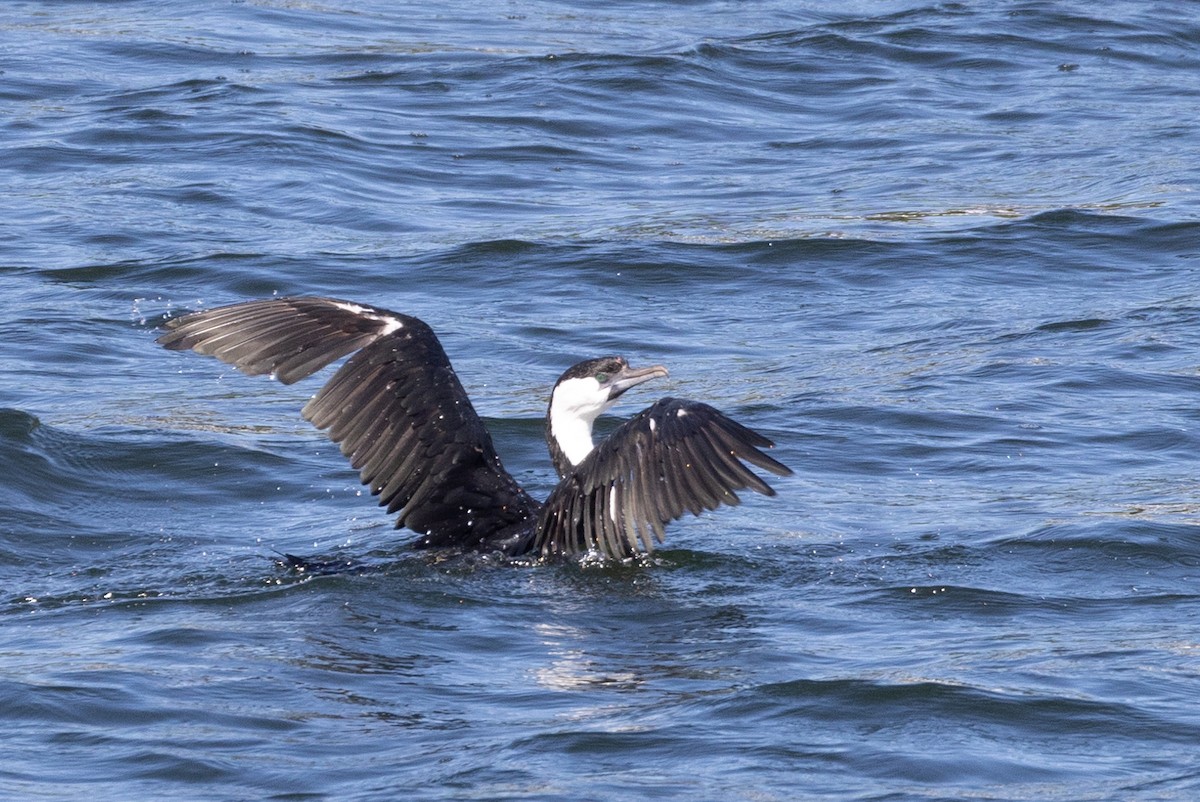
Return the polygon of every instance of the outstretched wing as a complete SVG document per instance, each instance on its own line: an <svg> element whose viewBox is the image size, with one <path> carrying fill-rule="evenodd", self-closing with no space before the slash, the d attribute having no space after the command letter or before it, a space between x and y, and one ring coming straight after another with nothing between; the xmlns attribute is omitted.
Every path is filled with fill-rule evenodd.
<svg viewBox="0 0 1200 802"><path fill-rule="evenodd" d="M472 406L434 332L420 319L369 306L313 296L247 302L195 313L168 321L158 342L171 350L191 350L223 360L252 375L270 373L288 385L349 354L355 353L305 406L301 414L330 436L390 514L399 511L396 527L406 526L423 535L418 545L433 547L474 547L496 532L534 518L539 506L504 469L484 424Z"/></svg>
<svg viewBox="0 0 1200 802"><path fill-rule="evenodd" d="M775 491L744 465L744 461L783 477L793 471L760 450L772 446L771 441L705 404L666 397L621 425L560 482L542 507L534 548L542 557L577 555L593 549L613 558L626 558L641 551L652 552L654 541L663 542L665 525L689 512L698 516L703 510L741 503L735 491L748 488L770 497Z"/></svg>

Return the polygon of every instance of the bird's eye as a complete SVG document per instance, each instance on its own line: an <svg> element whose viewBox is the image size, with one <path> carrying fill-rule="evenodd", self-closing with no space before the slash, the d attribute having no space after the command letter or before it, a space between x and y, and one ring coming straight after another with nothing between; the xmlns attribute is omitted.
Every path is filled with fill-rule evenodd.
<svg viewBox="0 0 1200 802"><path fill-rule="evenodd" d="M594 377L600 384L604 384L608 381L609 377L607 373L602 372L595 375Z"/></svg>

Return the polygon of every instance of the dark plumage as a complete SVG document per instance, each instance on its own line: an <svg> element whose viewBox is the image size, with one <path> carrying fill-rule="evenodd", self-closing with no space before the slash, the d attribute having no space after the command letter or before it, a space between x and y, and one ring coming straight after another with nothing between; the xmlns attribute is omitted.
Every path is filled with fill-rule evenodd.
<svg viewBox="0 0 1200 802"><path fill-rule="evenodd" d="M303 407L302 415L329 435L389 513L399 512L396 525L417 531L419 547L495 551L511 556L566 557L596 551L615 558L629 557L662 541L665 524L684 515L739 502L736 491L747 488L769 496L775 492L741 461L782 476L792 471L763 452L772 442L705 404L666 397L624 423L596 448L591 445L591 422L629 388L667 373L662 367L633 370L618 356L581 362L564 373L552 392L546 436L561 481L543 505L528 495L504 469L487 430L471 404L434 332L419 319L374 307L326 298L299 297L246 302L169 319L159 342L166 347L214 356L252 375L269 373L289 385L352 353L327 384Z"/></svg>

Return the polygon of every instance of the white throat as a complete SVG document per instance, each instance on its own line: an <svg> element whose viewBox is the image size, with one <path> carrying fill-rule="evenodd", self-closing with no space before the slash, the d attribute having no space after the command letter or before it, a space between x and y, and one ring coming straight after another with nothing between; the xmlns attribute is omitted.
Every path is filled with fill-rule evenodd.
<svg viewBox="0 0 1200 802"><path fill-rule="evenodd" d="M594 378L580 378L562 381L554 391L550 407L550 433L568 460L574 465L579 465L593 449L592 430L595 419L603 412L613 405L614 401L608 399L608 390L602 388Z"/></svg>
<svg viewBox="0 0 1200 802"><path fill-rule="evenodd" d="M594 446L592 438L592 421L576 417L568 420L557 420L552 418L551 433L566 457L573 466L581 463L591 451Z"/></svg>

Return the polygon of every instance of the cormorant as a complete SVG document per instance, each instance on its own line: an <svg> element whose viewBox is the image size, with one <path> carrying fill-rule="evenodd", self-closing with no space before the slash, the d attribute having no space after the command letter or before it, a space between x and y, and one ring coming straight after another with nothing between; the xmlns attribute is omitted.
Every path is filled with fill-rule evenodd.
<svg viewBox="0 0 1200 802"><path fill-rule="evenodd" d="M565 370L553 389L547 415L546 438L560 481L543 504L532 498L504 468L484 424L473 407L433 330L419 319L372 306L321 297L291 297L238 303L169 319L158 342L172 350L191 350L218 358L251 375L268 374L289 385L341 358L353 354L302 410L303 416L330 436L390 514L400 512L395 525L418 532L417 547L493 552L542 559L598 553L618 559L653 550L655 540L662 542L665 524L685 514L740 503L735 491L747 488L769 496L775 491L743 464L743 460L780 477L792 471L760 450L774 444L705 403L665 397L622 424L599 445L592 444L592 422L630 388L669 374L663 366L633 369L619 356L590 359Z"/></svg>

